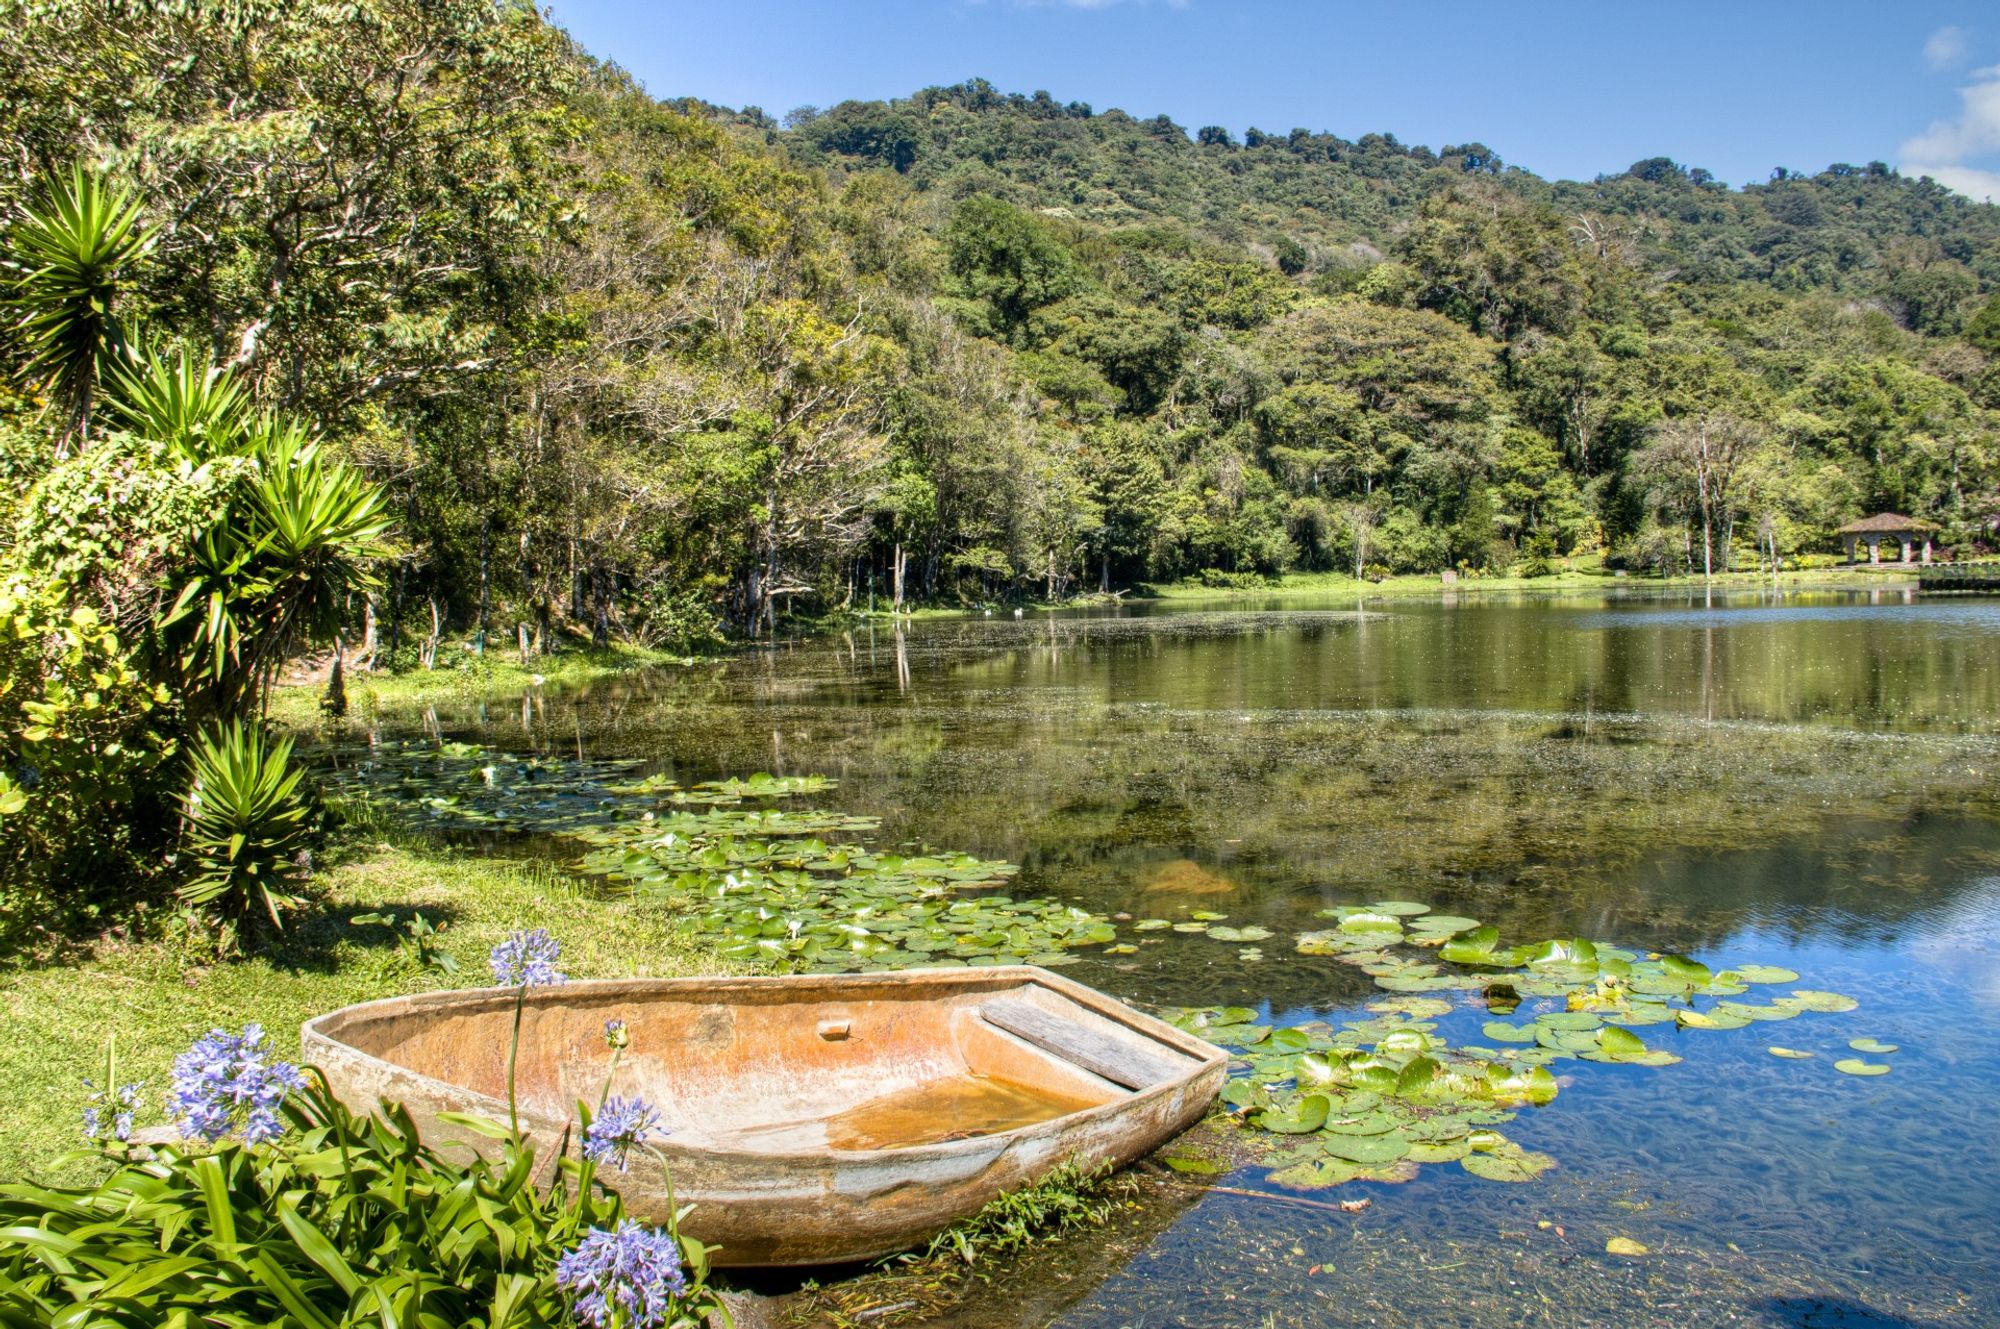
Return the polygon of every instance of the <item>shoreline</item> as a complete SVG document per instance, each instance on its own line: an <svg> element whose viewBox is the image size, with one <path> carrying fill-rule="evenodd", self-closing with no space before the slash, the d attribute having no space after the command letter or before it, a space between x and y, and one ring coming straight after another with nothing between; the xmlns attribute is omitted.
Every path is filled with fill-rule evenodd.
<svg viewBox="0 0 2000 1329"><path fill-rule="evenodd" d="M1113 595L1092 594L1064 602L1030 602L1006 609L1044 615L1134 606L1310 602L1339 599L1347 602L1438 600L1462 596L1696 592L1706 587L1722 592L1770 591L1774 583L1767 573L1733 572L1712 577L1621 577L1571 570L1540 577L1478 577L1445 584L1438 574L1410 574L1373 582L1335 573L1291 574L1267 586L1219 587L1188 581L1136 587ZM575 646L525 665L498 648L476 657L464 643L453 643L450 663L433 670L350 672L345 677L349 716L366 717L386 708L517 693L528 687L581 685L656 669L718 665L774 643L737 641L702 656L678 655L629 644L600 648ZM1883 567L1803 569L1779 573L1778 592L1917 591L1917 568ZM884 611L805 621L780 641L813 639L863 627L995 617L994 611L923 604L896 614ZM294 729L311 729L325 722L319 710L325 678L295 676L280 682L272 696L270 716Z"/></svg>

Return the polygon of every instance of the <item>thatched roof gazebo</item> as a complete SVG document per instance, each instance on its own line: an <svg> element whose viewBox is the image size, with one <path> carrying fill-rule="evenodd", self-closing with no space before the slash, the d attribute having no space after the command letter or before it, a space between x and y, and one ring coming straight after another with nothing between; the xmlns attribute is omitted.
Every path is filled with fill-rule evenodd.
<svg viewBox="0 0 2000 1329"><path fill-rule="evenodd" d="M1932 561L1931 537L1939 528L1936 524L1899 514L1883 512L1838 527L1849 563L1859 562L1858 548L1865 544L1868 550L1868 563L1882 563L1880 546L1884 540L1893 541L1899 546L1900 562L1906 565L1916 561L1916 549L1921 545L1921 562L1927 564Z"/></svg>

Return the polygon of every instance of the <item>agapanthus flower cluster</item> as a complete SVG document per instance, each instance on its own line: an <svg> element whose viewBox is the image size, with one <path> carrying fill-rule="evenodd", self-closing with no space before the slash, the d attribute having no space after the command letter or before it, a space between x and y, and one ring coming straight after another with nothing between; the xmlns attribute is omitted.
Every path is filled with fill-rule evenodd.
<svg viewBox="0 0 2000 1329"><path fill-rule="evenodd" d="M111 1136L122 1143L131 1140L137 1109L140 1105L143 1082L121 1085L109 1097L117 1107L112 1116ZM103 1113L108 1104L106 1092L95 1088L88 1080L84 1086L92 1090L82 1114L83 1132L86 1138L96 1142L104 1138Z"/></svg>
<svg viewBox="0 0 2000 1329"><path fill-rule="evenodd" d="M244 1141L254 1145L271 1141L283 1133L284 1125L278 1111L287 1093L305 1089L304 1079L292 1064L271 1060L271 1049L260 1025L248 1024L239 1036L220 1028L213 1029L174 1061L168 1110L179 1119L183 1136L215 1142L241 1125Z"/></svg>
<svg viewBox="0 0 2000 1329"><path fill-rule="evenodd" d="M574 1314L582 1322L596 1329L660 1329L674 1320L677 1301L688 1289L678 1244L670 1232L627 1221L613 1231L593 1227L578 1246L561 1258L556 1270L557 1284L574 1297Z"/></svg>
<svg viewBox="0 0 2000 1329"><path fill-rule="evenodd" d="M604 1022L604 1036L607 1047L616 1050L626 1049L630 1043L629 1031L625 1020L611 1017Z"/></svg>
<svg viewBox="0 0 2000 1329"><path fill-rule="evenodd" d="M560 945L545 929L537 928L530 931L515 931L491 950L489 962L496 985L507 987L526 986L530 987L559 985L566 982L566 976L554 966L560 955Z"/></svg>
<svg viewBox="0 0 2000 1329"><path fill-rule="evenodd" d="M629 1150L644 1144L652 1135L667 1133L661 1128L659 1113L642 1098L614 1097L608 1099L586 1130L582 1150L586 1158L595 1163L615 1162L622 1173L629 1168Z"/></svg>

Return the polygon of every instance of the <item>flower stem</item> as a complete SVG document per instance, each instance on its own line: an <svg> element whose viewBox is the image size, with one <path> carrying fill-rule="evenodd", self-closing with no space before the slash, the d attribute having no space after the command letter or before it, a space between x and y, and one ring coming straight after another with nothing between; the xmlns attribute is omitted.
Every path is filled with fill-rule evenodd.
<svg viewBox="0 0 2000 1329"><path fill-rule="evenodd" d="M513 1013L512 1028L507 1073L507 1085L510 1133L517 1150L522 1144L519 1127L516 1084L517 1064L524 1005L528 987L524 982L517 990Z"/></svg>

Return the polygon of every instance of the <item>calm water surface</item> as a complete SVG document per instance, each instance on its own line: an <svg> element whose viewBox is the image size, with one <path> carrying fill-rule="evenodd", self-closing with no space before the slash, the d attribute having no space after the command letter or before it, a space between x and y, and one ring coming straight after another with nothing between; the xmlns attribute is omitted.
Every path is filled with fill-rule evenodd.
<svg viewBox="0 0 2000 1329"><path fill-rule="evenodd" d="M689 780L766 770L838 776L834 805L883 818L883 841L921 841L1021 863L1021 888L1143 918L1210 909L1277 932L1252 961L1235 945L1167 932L1132 956L1087 958L1071 974L1136 1002L1253 1005L1280 1022L1353 1015L1374 992L1354 969L1293 953L1288 938L1328 905L1401 897L1496 922L1510 938L1573 936L1798 969L1805 984L1858 997L1859 1011L1721 1033L1642 1032L1687 1060L1663 1069L1576 1063L1559 1099L1506 1129L1561 1164L1532 1185L1499 1186L1442 1165L1401 1186L1352 1185L1316 1197L1373 1201L1353 1216L1179 1183L1108 1232L1004 1273L959 1321L969 1326L1500 1325L2000 1326L2000 600L1888 594L1695 599L1576 597L1272 608L1177 608L1109 615L929 623L773 648L721 665L422 717L444 733L510 748L640 757ZM1830 1068L1861 1035L1901 1044L1889 1076L1856 1080ZM1611 1235L1641 1240L1655 1255L1626 1261L1602 1253ZM1445 1035L1475 1042L1481 1015L1447 1016ZM1772 1041L1820 1054L1807 1062L1768 1056ZM1261 1171L1243 1170L1227 1186L1264 1192Z"/></svg>

